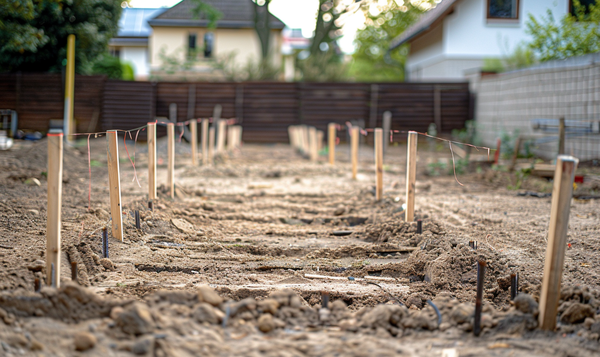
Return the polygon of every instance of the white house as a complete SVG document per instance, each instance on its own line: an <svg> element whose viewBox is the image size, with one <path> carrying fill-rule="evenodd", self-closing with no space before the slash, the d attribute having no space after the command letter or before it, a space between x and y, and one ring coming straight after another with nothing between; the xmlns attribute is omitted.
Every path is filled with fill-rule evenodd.
<svg viewBox="0 0 600 357"><path fill-rule="evenodd" d="M424 14L417 22L392 41L391 50L405 43L411 44L406 66L408 81L444 81L463 80L471 73L481 68L486 58L498 58L509 55L519 43L527 39L526 22L530 14L539 19L550 10L557 21L570 11L571 0L443 0L437 7Z"/></svg>

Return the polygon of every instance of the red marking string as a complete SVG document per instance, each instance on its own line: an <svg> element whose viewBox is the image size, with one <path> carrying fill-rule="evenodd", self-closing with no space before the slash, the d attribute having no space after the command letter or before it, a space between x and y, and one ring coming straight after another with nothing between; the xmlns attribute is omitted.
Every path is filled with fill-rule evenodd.
<svg viewBox="0 0 600 357"><path fill-rule="evenodd" d="M134 170L134 180L136 180L138 184L138 185L141 189L141 186L137 177L137 173L136 170L135 165L128 151L127 145L126 144L126 140L127 134L125 134L124 139L124 145L129 159L131 163ZM130 137L131 139L131 134ZM129 133L130 135L130 132Z"/></svg>

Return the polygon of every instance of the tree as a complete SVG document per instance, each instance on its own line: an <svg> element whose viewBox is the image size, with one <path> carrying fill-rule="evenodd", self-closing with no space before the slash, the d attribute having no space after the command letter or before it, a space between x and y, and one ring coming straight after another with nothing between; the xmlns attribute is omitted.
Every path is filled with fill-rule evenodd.
<svg viewBox="0 0 600 357"><path fill-rule="evenodd" d="M433 1L426 0L419 2L388 1L385 5L379 5L375 2L363 7L366 16L365 27L357 32L355 43L356 48L350 68L350 76L358 81L404 81L404 66L408 52L408 44L402 45L397 49L390 52L389 48L392 40L398 36L414 23L424 12L432 8Z"/></svg>
<svg viewBox="0 0 600 357"><path fill-rule="evenodd" d="M532 37L532 41L528 43L528 47L532 50L535 56L542 62L550 60L560 59L592 53L600 52L600 1L591 4L587 7L583 5L577 0L573 0L574 14L569 13L561 19L560 24L557 24L551 11L547 10L547 15L538 20L530 14L526 27L526 31Z"/></svg>
<svg viewBox="0 0 600 357"><path fill-rule="evenodd" d="M0 71L60 71L66 58L66 47L68 34L76 34L76 72L81 73L89 73L95 60L105 52L109 41L118 32L118 23L122 9L120 0L22 0L18 1L0 1Z"/></svg>
<svg viewBox="0 0 600 357"><path fill-rule="evenodd" d="M191 11L193 17L197 19L205 19L208 21L207 28L210 29L215 29L219 20L223 17L223 13L211 5L204 2L200 0L191 0L196 5Z"/></svg>
<svg viewBox="0 0 600 357"><path fill-rule="evenodd" d="M254 20L255 30L259 39L261 46L261 55L263 61L268 59L270 47L271 28L270 23L272 19L272 15L268 9L271 0L253 0L254 16Z"/></svg>

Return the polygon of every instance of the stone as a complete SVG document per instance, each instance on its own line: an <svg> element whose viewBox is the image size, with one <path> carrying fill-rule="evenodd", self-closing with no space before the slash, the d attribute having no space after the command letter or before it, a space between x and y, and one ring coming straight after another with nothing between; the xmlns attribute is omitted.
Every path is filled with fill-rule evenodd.
<svg viewBox="0 0 600 357"><path fill-rule="evenodd" d="M245 312L253 312L255 311L257 307L257 303L255 299L251 297L249 297L233 304L230 311L231 312L231 316L235 316L239 314L241 314Z"/></svg>
<svg viewBox="0 0 600 357"><path fill-rule="evenodd" d="M115 306L117 307L113 307L110 313L110 318L114 320L116 320L119 314L120 314L124 311L123 307L119 306Z"/></svg>
<svg viewBox="0 0 600 357"><path fill-rule="evenodd" d="M10 345L16 347L24 347L28 345L28 341L26 337L22 334L20 333L16 333L18 334L11 334L6 337L6 342Z"/></svg>
<svg viewBox="0 0 600 357"><path fill-rule="evenodd" d="M594 323L590 326L590 330L593 334L594 333L600 334L600 321Z"/></svg>
<svg viewBox="0 0 600 357"><path fill-rule="evenodd" d="M99 208L95 210L95 213L98 218L102 220L108 220L110 217L109 213L105 210L101 208Z"/></svg>
<svg viewBox="0 0 600 357"><path fill-rule="evenodd" d="M378 305L363 315L361 321L361 326L365 327L376 328L377 326L386 327L391 323L395 325L398 325L402 318L404 313L401 307L397 305Z"/></svg>
<svg viewBox="0 0 600 357"><path fill-rule="evenodd" d="M44 349L44 345L36 339L32 337L30 343L29 349L32 351L41 351Z"/></svg>
<svg viewBox="0 0 600 357"><path fill-rule="evenodd" d="M123 332L132 335L140 335L150 333L154 330L155 325L151 315L146 305L138 302L135 302L124 309L124 311L118 315L115 321L117 325L121 328Z"/></svg>
<svg viewBox="0 0 600 357"><path fill-rule="evenodd" d="M258 328L261 332L266 333L267 333L275 329L275 325L272 314L267 314L265 313L260 316L258 320Z"/></svg>
<svg viewBox="0 0 600 357"><path fill-rule="evenodd" d="M333 302L330 307L332 311L344 311L348 308L347 307L346 303L342 300L340 300L338 299Z"/></svg>
<svg viewBox="0 0 600 357"><path fill-rule="evenodd" d="M25 180L25 184L31 186L41 186L41 182L36 178L29 178Z"/></svg>
<svg viewBox="0 0 600 357"><path fill-rule="evenodd" d="M184 219L179 219L173 218L172 217L171 222L180 232L190 234L194 234L195 230L193 224Z"/></svg>
<svg viewBox="0 0 600 357"><path fill-rule="evenodd" d="M429 330L435 330L437 323L434 318L430 317L426 311L417 311L409 316L409 317L402 320L402 325L406 328L417 328Z"/></svg>
<svg viewBox="0 0 600 357"><path fill-rule="evenodd" d="M581 323L587 318L594 318L595 311L592 306L585 304L577 303L573 303L565 310L561 316L560 321L564 323L573 324Z"/></svg>
<svg viewBox="0 0 600 357"><path fill-rule="evenodd" d="M416 295L412 295L406 300L406 304L408 307L413 306L414 306L418 309L420 309L423 307L423 303L422 299L418 296Z"/></svg>
<svg viewBox="0 0 600 357"><path fill-rule="evenodd" d="M143 355L148 354L151 350L154 344L154 339L150 337L146 337L148 338L143 338L139 339L135 342L131 348L131 352L137 355Z"/></svg>
<svg viewBox="0 0 600 357"><path fill-rule="evenodd" d="M336 216L339 216L344 214L346 210L346 209L343 205L339 205L335 210L333 214Z"/></svg>
<svg viewBox="0 0 600 357"><path fill-rule="evenodd" d="M220 314L216 312L216 309L211 305L207 303L200 303L195 309L192 315L197 321L201 323L206 322L210 324L217 324L221 322L223 317L221 311L219 310Z"/></svg>
<svg viewBox="0 0 600 357"><path fill-rule="evenodd" d="M536 314L538 310L538 304L529 294L519 293L515 298L513 302L516 309L524 313L529 314Z"/></svg>
<svg viewBox="0 0 600 357"><path fill-rule="evenodd" d="M473 316L474 312L474 307L470 304L465 303L461 303L453 308L451 311L450 316L452 320L455 324L462 324L471 320Z"/></svg>
<svg viewBox="0 0 600 357"><path fill-rule="evenodd" d="M40 212L38 210L34 209L30 209L26 212L33 214L34 215L39 215Z"/></svg>
<svg viewBox="0 0 600 357"><path fill-rule="evenodd" d="M223 299L211 288L208 286L204 285L199 287L198 286L199 300L205 302L214 306L219 306L223 301Z"/></svg>
<svg viewBox="0 0 600 357"><path fill-rule="evenodd" d="M271 298L260 301L257 303L258 309L265 313L271 313L269 314L274 315L276 314L279 307L279 302L274 299Z"/></svg>
<svg viewBox="0 0 600 357"><path fill-rule="evenodd" d="M280 307L283 306L290 306L291 299L296 295L294 291L290 289L284 289L280 290L277 290L271 293L270 297L278 302Z"/></svg>
<svg viewBox="0 0 600 357"><path fill-rule="evenodd" d="M45 262L42 260L35 260L35 261L31 263L28 267L28 269L34 272L43 271L41 270L45 269Z"/></svg>
<svg viewBox="0 0 600 357"><path fill-rule="evenodd" d="M117 269L116 268L114 264L110 259L106 258L102 258L99 262L105 269L109 271L113 271Z"/></svg>
<svg viewBox="0 0 600 357"><path fill-rule="evenodd" d="M348 318L350 319L346 319L339 321L338 326L343 330L354 332L358 331L358 324L357 320L353 318Z"/></svg>
<svg viewBox="0 0 600 357"><path fill-rule="evenodd" d="M97 339L93 334L86 332L79 332L75 334L74 339L75 350L80 351L86 351L92 348L96 345L97 341Z"/></svg>

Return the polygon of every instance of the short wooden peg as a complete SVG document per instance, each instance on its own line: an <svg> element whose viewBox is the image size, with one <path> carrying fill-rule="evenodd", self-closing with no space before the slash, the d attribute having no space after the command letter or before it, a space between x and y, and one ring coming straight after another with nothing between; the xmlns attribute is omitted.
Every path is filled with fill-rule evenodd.
<svg viewBox="0 0 600 357"><path fill-rule="evenodd" d="M335 155L336 137L337 133L336 132L336 124L334 123L329 123L328 126L328 144L329 164L334 166L335 162Z"/></svg>
<svg viewBox="0 0 600 357"><path fill-rule="evenodd" d="M418 133L414 131L410 131L408 134L407 153L406 194L406 200L405 221L410 222L414 220L415 194L416 173L417 151L417 147Z"/></svg>
<svg viewBox="0 0 600 357"><path fill-rule="evenodd" d="M208 148L209 124L209 119L203 119L201 125L202 125L201 138L201 143L203 159L203 165L208 165L209 161Z"/></svg>
<svg viewBox="0 0 600 357"><path fill-rule="evenodd" d="M198 164L197 159L197 143L198 139L197 132L197 123L196 119L191 119L190 123L189 124L189 128L191 135L191 139L190 137L191 142L192 160L192 165L196 166Z"/></svg>
<svg viewBox="0 0 600 357"><path fill-rule="evenodd" d="M153 200L157 198L156 167L156 123L148 123L147 133L148 155L149 189L149 200Z"/></svg>
<svg viewBox="0 0 600 357"><path fill-rule="evenodd" d="M383 129L377 127L374 132L375 136L375 155L376 177L376 200L379 201L382 199L383 193Z"/></svg>
<svg viewBox="0 0 600 357"><path fill-rule="evenodd" d="M174 198L174 179L175 157L175 137L174 132L175 132L173 123L167 123L168 149L168 174L167 178L168 180L167 184L169 189L171 199Z"/></svg>
<svg viewBox="0 0 600 357"><path fill-rule="evenodd" d="M351 150L352 172L352 179L357 179L358 162L359 142L360 128L355 126L351 127Z"/></svg>

